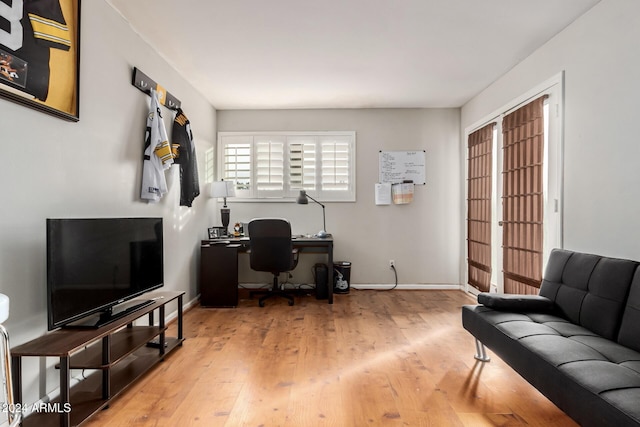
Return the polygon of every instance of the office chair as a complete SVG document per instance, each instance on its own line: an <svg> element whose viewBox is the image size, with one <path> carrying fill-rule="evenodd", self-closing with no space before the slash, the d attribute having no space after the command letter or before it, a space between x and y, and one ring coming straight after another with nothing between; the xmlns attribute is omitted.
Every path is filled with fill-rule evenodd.
<svg viewBox="0 0 640 427"><path fill-rule="evenodd" d="M264 308L264 301L272 297L277 296L286 298L291 307L294 303L294 297L280 289L278 278L280 273L292 271L296 266L298 261L298 251L293 249L290 223L285 219L265 218L251 220L248 225L250 244L250 266L252 270L269 272L273 274L273 285L269 291L256 291L250 292L250 297L259 294L265 295L259 299L259 306Z"/></svg>

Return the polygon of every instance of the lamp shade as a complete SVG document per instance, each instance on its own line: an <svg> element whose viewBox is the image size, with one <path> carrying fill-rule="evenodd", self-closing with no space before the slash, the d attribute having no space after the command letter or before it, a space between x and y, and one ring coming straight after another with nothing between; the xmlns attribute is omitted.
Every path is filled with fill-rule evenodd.
<svg viewBox="0 0 640 427"><path fill-rule="evenodd" d="M299 194L296 200L296 203L299 204L308 204L308 199L305 190L300 190Z"/></svg>
<svg viewBox="0 0 640 427"><path fill-rule="evenodd" d="M233 181L215 181L211 183L210 194L210 198L218 198L235 197L235 186Z"/></svg>

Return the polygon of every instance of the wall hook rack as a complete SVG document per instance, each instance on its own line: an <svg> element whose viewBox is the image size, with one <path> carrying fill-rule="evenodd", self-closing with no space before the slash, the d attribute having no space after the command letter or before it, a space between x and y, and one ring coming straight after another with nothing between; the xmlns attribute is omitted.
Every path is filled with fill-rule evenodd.
<svg viewBox="0 0 640 427"><path fill-rule="evenodd" d="M159 84L135 67L133 68L132 85L148 95L149 95L152 88L158 92L160 103L171 110L176 110L181 106L181 102L167 91L164 87Z"/></svg>

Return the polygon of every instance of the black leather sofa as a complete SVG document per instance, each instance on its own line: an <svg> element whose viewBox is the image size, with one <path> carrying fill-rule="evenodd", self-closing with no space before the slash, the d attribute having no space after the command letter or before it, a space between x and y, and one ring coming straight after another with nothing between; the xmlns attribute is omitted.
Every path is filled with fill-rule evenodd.
<svg viewBox="0 0 640 427"><path fill-rule="evenodd" d="M535 296L525 296L483 293L478 296L479 305L462 307L462 324L475 337L478 351L476 358L485 360L484 344L573 419L583 426L640 426L640 271L638 262L556 249L551 253L539 294Z"/></svg>

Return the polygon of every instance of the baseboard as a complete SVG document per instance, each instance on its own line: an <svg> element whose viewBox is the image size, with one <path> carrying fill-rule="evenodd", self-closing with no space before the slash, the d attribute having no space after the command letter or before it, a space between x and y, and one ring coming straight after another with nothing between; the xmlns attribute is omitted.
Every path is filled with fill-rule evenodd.
<svg viewBox="0 0 640 427"><path fill-rule="evenodd" d="M461 290L464 288L457 284L399 284L396 286L393 284L351 284L351 288L358 289L384 290L388 290L392 288L399 290Z"/></svg>
<svg viewBox="0 0 640 427"><path fill-rule="evenodd" d="M261 289L270 289L271 283L261 282L263 283L243 283L239 284L239 288L242 289L256 290ZM285 290L299 289L302 288L315 289L315 283L306 284L306 283L301 284L297 283L285 283L284 286Z"/></svg>
<svg viewBox="0 0 640 427"><path fill-rule="evenodd" d="M458 284L399 284L396 286L393 284L351 284L350 287L356 289L385 290L389 290L392 288L400 290L463 290L464 288ZM243 283L239 285L241 289L251 289L249 290L268 288L271 284L259 283ZM285 289L297 289L307 287L311 289L315 287L315 284L297 284L287 283L285 285Z"/></svg>

